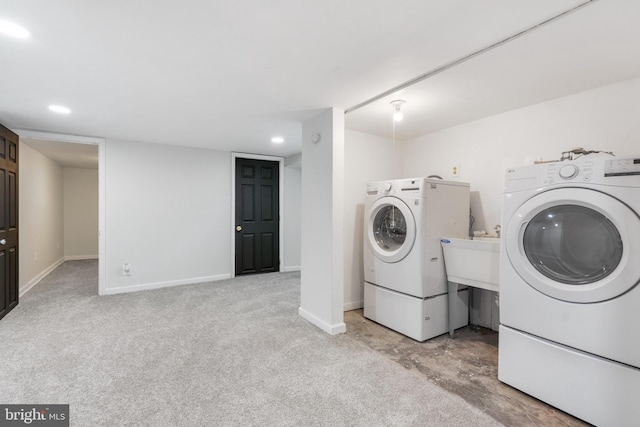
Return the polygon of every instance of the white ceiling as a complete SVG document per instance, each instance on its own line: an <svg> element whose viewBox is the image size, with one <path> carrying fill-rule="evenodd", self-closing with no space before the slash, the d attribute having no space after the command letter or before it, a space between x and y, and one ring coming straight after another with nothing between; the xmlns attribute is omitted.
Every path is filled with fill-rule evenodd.
<svg viewBox="0 0 640 427"><path fill-rule="evenodd" d="M640 75L640 1L634 0L404 0L392 2L388 0L193 0L186 2L167 0L107 1L101 2L4 0L0 6L0 18L17 22L32 32L29 39L13 39L0 35L0 122L8 127L113 139L171 144L285 156L301 151L301 122L327 107L347 109L401 84L485 48L587 2L587 6L417 84L346 115L347 128L387 136L391 135L391 99L399 97L406 100L406 119L397 128L397 138L404 139L520 107ZM46 109L51 103L68 106L73 112L63 117ZM287 140L278 146L269 141L276 134Z"/></svg>
<svg viewBox="0 0 640 427"><path fill-rule="evenodd" d="M74 143L27 138L20 138L20 141L26 144L57 163L64 168L71 168L94 169L98 169L98 146L89 144Z"/></svg>

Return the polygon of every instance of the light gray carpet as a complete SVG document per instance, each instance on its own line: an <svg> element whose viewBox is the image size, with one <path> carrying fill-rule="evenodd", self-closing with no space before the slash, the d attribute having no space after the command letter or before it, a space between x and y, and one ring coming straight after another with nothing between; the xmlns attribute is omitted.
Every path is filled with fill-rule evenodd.
<svg viewBox="0 0 640 427"><path fill-rule="evenodd" d="M97 296L97 261L69 261L60 266L25 295L16 309L0 321L0 403L70 403L71 425L78 426L295 426L496 426L501 424L463 401L432 384L422 376L399 365L345 335L330 336L298 316L300 274L278 273L105 297Z"/></svg>

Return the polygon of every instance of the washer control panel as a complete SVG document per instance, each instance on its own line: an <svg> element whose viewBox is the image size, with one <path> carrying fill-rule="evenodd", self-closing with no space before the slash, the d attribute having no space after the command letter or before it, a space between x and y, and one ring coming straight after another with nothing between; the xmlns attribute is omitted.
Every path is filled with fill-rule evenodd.
<svg viewBox="0 0 640 427"><path fill-rule="evenodd" d="M593 162L587 161L588 162L574 163L552 163L548 165L547 172L547 176L545 182L548 184L552 184L556 182L568 181L578 179L585 181L590 181L593 173Z"/></svg>
<svg viewBox="0 0 640 427"><path fill-rule="evenodd" d="M414 178L416 179L395 180L383 181L368 183L367 186L367 196L377 196L397 195L403 193L410 193L413 195L417 194L421 195L426 187L424 178Z"/></svg>

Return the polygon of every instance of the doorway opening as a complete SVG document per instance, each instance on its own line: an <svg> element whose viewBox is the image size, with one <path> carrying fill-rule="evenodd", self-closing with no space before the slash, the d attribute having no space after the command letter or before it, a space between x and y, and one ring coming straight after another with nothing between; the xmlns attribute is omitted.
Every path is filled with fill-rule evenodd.
<svg viewBox="0 0 640 427"><path fill-rule="evenodd" d="M98 294L104 295L105 271L104 261L105 247L104 237L105 205L104 177L105 173L104 139L16 129L21 145L31 156L21 157L21 160L42 164L44 168L28 167L23 168L23 179L20 186L20 204L30 204L30 219L36 222L47 219L50 223L46 234L32 235L22 233L20 237L22 255L21 266L25 274L21 284L21 295L26 292L43 278L66 260L98 259ZM53 182L47 182L53 176ZM42 211L37 210L42 205Z"/></svg>

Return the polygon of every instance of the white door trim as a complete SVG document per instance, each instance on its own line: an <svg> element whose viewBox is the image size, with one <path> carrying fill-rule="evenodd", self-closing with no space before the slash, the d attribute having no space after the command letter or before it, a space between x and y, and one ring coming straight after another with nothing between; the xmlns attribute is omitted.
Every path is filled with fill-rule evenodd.
<svg viewBox="0 0 640 427"><path fill-rule="evenodd" d="M236 180L235 179L236 171L235 166L237 158L273 161L279 163L279 254L279 271L282 271L284 259L284 230L283 230L284 216L284 157L231 152L231 220L230 228L231 266L231 278L235 277L235 202L236 198L235 189Z"/></svg>

